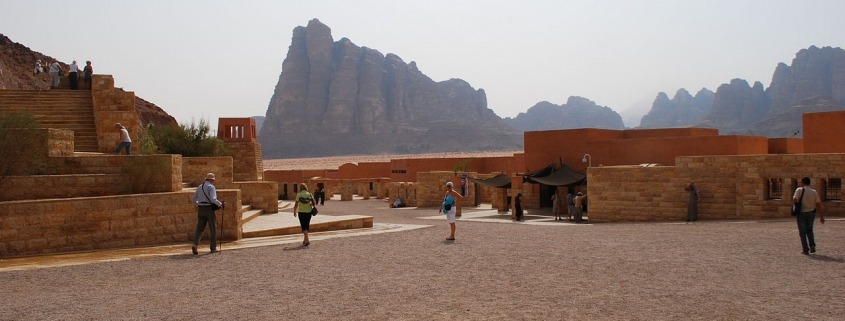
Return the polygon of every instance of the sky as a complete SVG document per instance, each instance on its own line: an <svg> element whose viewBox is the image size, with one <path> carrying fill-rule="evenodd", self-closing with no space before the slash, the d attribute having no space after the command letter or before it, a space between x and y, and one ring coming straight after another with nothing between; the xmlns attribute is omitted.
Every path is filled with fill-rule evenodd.
<svg viewBox="0 0 845 321"><path fill-rule="evenodd" d="M327 0L292 1L284 0L148 0L142 1L78 0L74 1L2 0L0 4L0 33L32 49L66 62L92 60L95 73L115 75L116 85L162 107L182 124L209 119L214 126L218 117L264 116L280 75L294 29L316 18L331 28L334 41L346 37L359 46L399 55L407 64L414 60L421 71L437 82L459 77L487 94L489 108L501 117L514 117L542 100L561 105L571 96L584 97L623 114L627 126L635 126L660 91L672 96L682 87L694 94L703 87L712 90L736 77L769 85L777 63L790 63L798 51L811 45L845 47L845 1L839 0L476 0L432 0L418 1L384 0L335 1Z"/></svg>

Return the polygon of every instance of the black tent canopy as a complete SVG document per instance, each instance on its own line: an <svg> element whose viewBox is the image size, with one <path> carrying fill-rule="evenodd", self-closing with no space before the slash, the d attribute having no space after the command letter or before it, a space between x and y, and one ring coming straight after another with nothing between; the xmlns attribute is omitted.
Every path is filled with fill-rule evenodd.
<svg viewBox="0 0 845 321"><path fill-rule="evenodd" d="M495 176L487 179L482 179L468 178L472 181L477 184L490 187L507 188L511 188L511 178L503 174L499 174Z"/></svg>
<svg viewBox="0 0 845 321"><path fill-rule="evenodd" d="M546 175L540 176L527 176L526 181L539 183L542 184L554 186L565 186L575 184L580 182L586 178L584 174L574 171L564 164L560 168Z"/></svg>

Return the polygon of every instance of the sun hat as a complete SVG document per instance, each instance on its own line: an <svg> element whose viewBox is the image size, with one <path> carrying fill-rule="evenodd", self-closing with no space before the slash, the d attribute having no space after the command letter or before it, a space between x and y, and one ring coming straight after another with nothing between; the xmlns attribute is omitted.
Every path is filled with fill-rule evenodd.
<svg viewBox="0 0 845 321"><path fill-rule="evenodd" d="M209 180L216 180L215 175L214 173L207 173L206 178L204 179Z"/></svg>

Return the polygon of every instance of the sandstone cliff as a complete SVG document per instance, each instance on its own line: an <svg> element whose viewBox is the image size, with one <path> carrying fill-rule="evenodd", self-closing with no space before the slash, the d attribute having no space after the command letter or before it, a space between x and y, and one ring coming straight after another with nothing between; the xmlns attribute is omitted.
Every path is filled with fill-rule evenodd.
<svg viewBox="0 0 845 321"><path fill-rule="evenodd" d="M679 89L671 100L664 92L659 93L655 100L649 113L642 117L639 128L655 128L680 127L699 122L711 111L713 104L715 93L703 87L694 97L686 89Z"/></svg>
<svg viewBox="0 0 845 321"><path fill-rule="evenodd" d="M521 149L521 136L508 127L487 105L485 91L475 89L463 80L457 79L435 82L420 71L414 62L407 64L398 56L391 54L384 55L376 50L356 45L346 37L334 42L329 27L314 18L307 26L294 28L291 44L259 135L265 158L321 156L353 154L421 153L457 151L504 150Z"/></svg>
<svg viewBox="0 0 845 321"><path fill-rule="evenodd" d="M799 136L802 125L802 114L806 112L845 110L845 50L838 48L813 46L798 52L790 65L779 63L773 74L771 85L766 89L759 81L750 86L746 80L734 79L729 83L720 86L712 99L712 108L703 118L696 120L692 117L687 120L675 115L677 103L668 100L665 94L659 95L648 115L643 117L640 127L680 127L689 126L718 128L722 134L735 134L758 135L772 137L790 137ZM679 91L683 101L689 98Z"/></svg>
<svg viewBox="0 0 845 321"><path fill-rule="evenodd" d="M0 89L36 89L33 81L30 77L36 60L48 61L52 61L57 59L32 50L19 43L13 42L7 37L0 33ZM141 98L136 95L136 102L135 107L141 122L145 126L152 124L177 124L176 120L162 109L154 104ZM65 68L67 68L67 63L59 62Z"/></svg>
<svg viewBox="0 0 845 321"><path fill-rule="evenodd" d="M621 116L610 108L598 105L594 102L582 97L571 96L565 104L558 105L545 101L536 104L523 113L518 114L515 118L505 118L506 123L520 132L531 131L585 128L620 129L625 129Z"/></svg>

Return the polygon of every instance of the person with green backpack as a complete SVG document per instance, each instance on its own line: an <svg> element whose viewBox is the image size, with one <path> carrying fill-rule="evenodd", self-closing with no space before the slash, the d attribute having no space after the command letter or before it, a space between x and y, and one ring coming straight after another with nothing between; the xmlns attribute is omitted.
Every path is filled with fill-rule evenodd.
<svg viewBox="0 0 845 321"><path fill-rule="evenodd" d="M309 236L308 234L310 226L310 222L312 215L316 215L316 204L313 195L308 190L308 186L304 183L300 183L300 191L296 194L293 212L294 217L298 216L302 232L304 237L302 245L306 246L310 245Z"/></svg>

